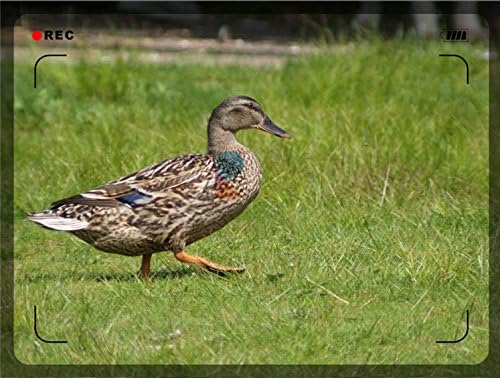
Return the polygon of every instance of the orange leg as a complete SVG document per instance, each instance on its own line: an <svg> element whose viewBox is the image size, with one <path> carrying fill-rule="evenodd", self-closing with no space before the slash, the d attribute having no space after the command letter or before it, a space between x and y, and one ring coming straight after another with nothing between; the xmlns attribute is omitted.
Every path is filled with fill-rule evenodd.
<svg viewBox="0 0 500 378"><path fill-rule="evenodd" d="M237 267L231 267L211 262L201 257L188 255L183 250L174 254L177 260L184 263L193 264L198 266L211 272L217 273L220 272L235 272L239 273L244 272L245 268Z"/></svg>
<svg viewBox="0 0 500 378"><path fill-rule="evenodd" d="M149 279L150 267L150 263L152 254L146 254L142 256L142 262L141 267L139 273L140 278L147 279Z"/></svg>

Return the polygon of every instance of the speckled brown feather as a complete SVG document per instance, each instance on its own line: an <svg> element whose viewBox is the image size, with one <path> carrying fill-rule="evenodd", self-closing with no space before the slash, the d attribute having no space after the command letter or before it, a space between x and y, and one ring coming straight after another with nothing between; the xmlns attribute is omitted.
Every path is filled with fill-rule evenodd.
<svg viewBox="0 0 500 378"><path fill-rule="evenodd" d="M256 196L260 188L261 178L260 164L248 148L241 146L235 150L243 159L245 167L242 172L231 180L223 179L214 166L214 155L184 155L151 166L76 196L56 202L51 209L53 213L63 217L74 217L90 224L86 229L72 232L101 251L129 255L139 255L167 250L177 251L219 229L240 214L244 209ZM149 195L153 198L147 203L132 207L124 203L119 202L116 198L133 190Z"/></svg>

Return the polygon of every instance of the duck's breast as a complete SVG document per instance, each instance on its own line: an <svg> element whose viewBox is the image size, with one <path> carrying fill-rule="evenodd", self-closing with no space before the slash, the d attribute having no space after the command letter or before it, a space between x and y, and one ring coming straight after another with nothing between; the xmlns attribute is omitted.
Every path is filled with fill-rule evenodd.
<svg viewBox="0 0 500 378"><path fill-rule="evenodd" d="M189 212L191 216L185 230L186 243L188 244L208 235L222 227L239 215L258 194L261 185L262 177L260 164L254 155L245 147L236 150L224 151L214 156L214 172L204 191L204 195L197 199L193 198L192 205Z"/></svg>

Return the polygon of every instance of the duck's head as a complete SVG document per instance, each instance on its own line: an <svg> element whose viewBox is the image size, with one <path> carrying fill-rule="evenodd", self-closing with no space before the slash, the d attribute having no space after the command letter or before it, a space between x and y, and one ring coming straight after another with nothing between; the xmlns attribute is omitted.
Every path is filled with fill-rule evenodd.
<svg viewBox="0 0 500 378"><path fill-rule="evenodd" d="M274 124L264 112L257 101L247 96L234 96L226 99L214 109L209 121L209 133L217 131L213 129L221 129L226 132L233 134L242 129L259 129L267 132L273 135L283 138L290 138L289 134Z"/></svg>

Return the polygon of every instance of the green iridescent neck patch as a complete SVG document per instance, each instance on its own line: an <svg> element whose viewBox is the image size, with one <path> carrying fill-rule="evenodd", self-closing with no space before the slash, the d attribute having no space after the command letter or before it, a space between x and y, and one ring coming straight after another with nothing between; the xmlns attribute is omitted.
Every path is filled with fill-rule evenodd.
<svg viewBox="0 0 500 378"><path fill-rule="evenodd" d="M215 167L220 175L227 180L231 180L243 171L244 167L244 160L242 156L238 152L234 151L225 151L216 155L214 162L215 163Z"/></svg>

